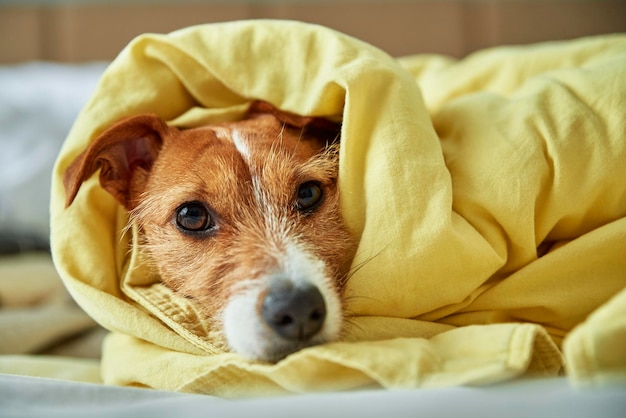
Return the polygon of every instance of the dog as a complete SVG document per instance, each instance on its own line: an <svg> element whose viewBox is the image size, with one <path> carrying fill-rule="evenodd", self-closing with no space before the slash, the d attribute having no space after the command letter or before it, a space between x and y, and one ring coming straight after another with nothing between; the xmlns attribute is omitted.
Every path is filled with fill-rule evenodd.
<svg viewBox="0 0 626 418"><path fill-rule="evenodd" d="M340 336L345 317L343 295L354 250L354 241L341 216L338 183L339 124L321 118L305 117L282 111L265 102L252 102L243 120L189 129L172 128L155 115L141 115L124 119L101 133L70 165L63 176L68 206L72 204L82 183L100 169L99 182L128 212L130 221L138 226L140 247L157 267L163 283L177 293L192 300L221 337L224 347L251 360L275 362L303 348L337 340Z"/></svg>

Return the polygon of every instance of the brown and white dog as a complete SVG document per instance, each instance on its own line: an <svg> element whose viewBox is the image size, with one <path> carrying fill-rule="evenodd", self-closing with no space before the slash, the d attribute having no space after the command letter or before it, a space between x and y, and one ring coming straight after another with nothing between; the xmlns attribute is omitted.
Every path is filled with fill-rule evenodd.
<svg viewBox="0 0 626 418"><path fill-rule="evenodd" d="M280 111L263 102L253 102L244 120L185 130L169 126L156 116L144 115L122 120L98 136L67 170L64 179L68 206L73 202L82 183L100 168L100 184L129 212L131 221L138 223L142 247L158 268L163 283L178 293L194 300L207 318L223 335L223 342L233 351L251 359L274 362L304 347L335 340L339 336L344 318L342 295L355 246L340 214L337 180L339 126L324 119L303 117Z"/></svg>

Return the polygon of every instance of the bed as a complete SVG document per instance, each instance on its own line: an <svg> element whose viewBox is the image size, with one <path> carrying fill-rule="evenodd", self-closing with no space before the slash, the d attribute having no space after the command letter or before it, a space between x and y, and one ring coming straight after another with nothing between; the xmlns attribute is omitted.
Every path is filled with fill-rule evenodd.
<svg viewBox="0 0 626 418"><path fill-rule="evenodd" d="M0 67L0 140L4 151L0 170L3 180L0 192L0 242L4 253L0 261L0 355L0 416L135 416L139 415L170 416L175 413L192 416L295 416L344 416L347 412L364 416L414 416L418 414L433 416L548 416L558 415L576 417L594 416L621 417L626 409L626 393L623 386L616 385L594 390L573 388L566 377L557 373L552 377L525 377L514 380L503 379L465 387L384 390L372 385L341 391L246 399L231 401L208 395L195 395L159 390L103 385L100 370L101 343L106 333L70 299L54 268L48 250L49 219L48 206L52 167L69 129L91 94L108 63L101 62L77 65L36 62ZM403 64L417 73L445 65L445 58L433 61L430 68L414 57Z"/></svg>
<svg viewBox="0 0 626 418"><path fill-rule="evenodd" d="M608 390L597 393L580 393L572 390L564 379L535 380L511 382L480 388L456 388L403 391L364 390L353 392L303 395L284 398L272 398L229 401L205 395L193 395L133 388L123 388L19 376L0 375L0 392L2 417L85 417L125 417L150 416L155 418L176 416L197 417L290 417L299 416L304 418L324 416L339 417L354 414L364 418L390 416L400 418L420 416L439 417L538 417L622 417L626 402L622 391Z"/></svg>

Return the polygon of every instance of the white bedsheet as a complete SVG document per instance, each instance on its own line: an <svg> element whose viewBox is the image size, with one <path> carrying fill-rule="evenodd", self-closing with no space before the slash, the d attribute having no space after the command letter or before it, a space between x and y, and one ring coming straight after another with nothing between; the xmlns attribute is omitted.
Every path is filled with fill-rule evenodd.
<svg viewBox="0 0 626 418"><path fill-rule="evenodd" d="M0 417L148 417L152 418L167 417L253 417L258 418L357 417L361 418L378 417L400 418L407 417L508 417L622 418L626 416L626 392L622 390L595 392L578 392L570 388L565 378L516 381L489 387L392 391L376 390L229 401L209 396L191 395L140 389L76 383L20 376L0 375Z"/></svg>

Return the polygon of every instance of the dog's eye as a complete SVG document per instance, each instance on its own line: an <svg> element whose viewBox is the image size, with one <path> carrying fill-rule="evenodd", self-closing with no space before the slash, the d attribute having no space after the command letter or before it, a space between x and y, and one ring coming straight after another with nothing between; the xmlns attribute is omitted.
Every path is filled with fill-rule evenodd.
<svg viewBox="0 0 626 418"><path fill-rule="evenodd" d="M176 223L179 228L185 231L196 232L205 231L214 226L212 218L206 206L198 202L187 202L176 209Z"/></svg>
<svg viewBox="0 0 626 418"><path fill-rule="evenodd" d="M296 206L298 210L303 211L311 211L315 209L321 202L323 198L324 194L322 189L320 183L314 181L310 181L304 183L300 185L297 192L296 201Z"/></svg>

